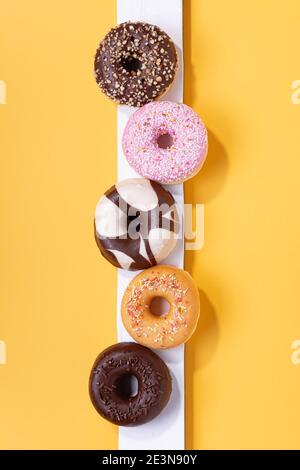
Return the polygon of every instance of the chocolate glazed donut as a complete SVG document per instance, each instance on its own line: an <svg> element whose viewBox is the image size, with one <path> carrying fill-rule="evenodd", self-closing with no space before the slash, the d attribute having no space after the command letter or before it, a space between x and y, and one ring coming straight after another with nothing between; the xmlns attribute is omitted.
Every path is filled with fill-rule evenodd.
<svg viewBox="0 0 300 470"><path fill-rule="evenodd" d="M104 93L116 102L139 107L159 97L168 90L174 79L178 65L176 48L169 36L157 26L139 22L134 23L128 22L119 25L109 31L99 46L95 58L95 75L97 83Z"/></svg>
<svg viewBox="0 0 300 470"><path fill-rule="evenodd" d="M91 401L98 412L102 417L115 424L123 426L132 426L145 423L156 417L163 410L169 399L172 388L171 376L165 363L151 350L138 344L130 342L126 343L120 343L109 347L100 354L93 365L90 377L89 388ZM133 375L137 381L137 390L133 396L127 381Z"/></svg>
<svg viewBox="0 0 300 470"><path fill-rule="evenodd" d="M155 265L167 257L176 244L176 235L179 230L178 216L173 196L158 183L141 178L134 178L121 181L108 190L98 203L95 212L95 238L101 253L110 263L119 268L130 270L141 270Z"/></svg>

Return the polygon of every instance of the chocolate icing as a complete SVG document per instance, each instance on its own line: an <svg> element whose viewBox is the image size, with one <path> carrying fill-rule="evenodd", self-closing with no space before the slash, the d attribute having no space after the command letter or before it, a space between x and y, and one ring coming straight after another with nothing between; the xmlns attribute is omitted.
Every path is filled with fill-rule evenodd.
<svg viewBox="0 0 300 470"><path fill-rule="evenodd" d="M156 208L151 208L147 211L138 210L134 206L127 203L120 195L115 185L105 192L105 197L108 199L122 211L126 214L127 220L127 232L129 224L134 223L134 226L139 226L139 238L132 238L128 235L126 238L123 236L105 236L97 232L97 227L94 223L94 229L95 239L101 253L110 263L119 268L131 270L136 270L145 269L155 265L162 260L159 252L152 252L149 240L149 233L154 229L163 229L169 231L171 241L174 237L174 233L178 233L179 228L178 217L173 196L159 184L155 182L142 179L135 180L131 180L133 185L135 181L146 182L151 187L158 202ZM128 267L123 265L113 252L122 252L133 260ZM172 244L173 242L165 239L165 244ZM134 212L135 216L128 216ZM144 250L141 249L143 244ZM103 217L107 216L107 212L104 216Z"/></svg>
<svg viewBox="0 0 300 470"><path fill-rule="evenodd" d="M125 22L110 30L98 47L95 58L95 75L98 85L107 96L119 103L139 107L161 96L170 86L175 76L177 69L177 55L175 46L170 37L157 26L139 22L135 23Z"/></svg>
<svg viewBox="0 0 300 470"><path fill-rule="evenodd" d="M168 402L172 389L172 383L168 368L158 355L147 348L136 343L124 342L109 347L98 356L92 368L89 385L90 397L95 408L102 417L115 424L125 426L143 424L156 417L162 410ZM138 384L138 391L134 397L130 397L119 388L120 379L132 375L136 377Z"/></svg>

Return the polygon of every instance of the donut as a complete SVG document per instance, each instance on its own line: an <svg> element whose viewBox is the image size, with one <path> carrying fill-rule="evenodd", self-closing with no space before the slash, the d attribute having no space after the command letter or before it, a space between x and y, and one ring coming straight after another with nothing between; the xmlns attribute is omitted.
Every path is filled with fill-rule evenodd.
<svg viewBox="0 0 300 470"><path fill-rule="evenodd" d="M96 53L94 65L96 82L102 91L116 103L139 107L158 98L168 90L172 83L176 74L178 63L176 48L170 37L157 26L141 22L125 22L110 30L100 43Z"/></svg>
<svg viewBox="0 0 300 470"><path fill-rule="evenodd" d="M128 121L123 134L122 144L124 153L129 163L137 173L146 178L165 184L171 184L182 183L196 174L201 168L206 158L208 147L208 136L206 128L199 116L187 105L166 101L150 103L134 112Z"/></svg>
<svg viewBox="0 0 300 470"><path fill-rule="evenodd" d="M174 247L179 229L178 214L173 196L158 183L141 178L134 178L121 181L110 188L99 201L96 207L94 228L96 241L101 253L110 263L119 268L130 270L138 270L148 268L160 262L167 257Z"/></svg>
<svg viewBox="0 0 300 470"><path fill-rule="evenodd" d="M153 419L161 412L168 402L172 389L172 381L168 368L159 356L149 349L135 343L124 342L108 347L98 356L94 364L90 375L89 386L90 398L95 408L102 417L115 424L122 426L131 426L143 424ZM133 390L130 383L133 377L137 383L137 390Z"/></svg>
<svg viewBox="0 0 300 470"><path fill-rule="evenodd" d="M200 312L200 302L198 290L191 276L185 271L174 267L161 265L147 269L139 274L130 282L123 295L121 309L122 321L129 335L140 344L156 349L166 349L175 347L187 341L191 336L196 328ZM166 313L159 315L153 313L152 304L159 299L164 299L170 307Z"/></svg>

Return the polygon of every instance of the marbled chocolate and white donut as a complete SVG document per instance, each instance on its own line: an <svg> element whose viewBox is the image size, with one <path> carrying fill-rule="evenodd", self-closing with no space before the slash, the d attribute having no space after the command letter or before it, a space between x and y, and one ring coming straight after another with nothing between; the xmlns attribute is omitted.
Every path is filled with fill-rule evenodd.
<svg viewBox="0 0 300 470"><path fill-rule="evenodd" d="M119 268L130 270L141 270L155 265L167 257L176 244L176 236L179 230L178 214L173 196L158 183L142 178L133 178L124 180L111 187L98 202L95 213L95 238L101 253L110 263Z"/></svg>

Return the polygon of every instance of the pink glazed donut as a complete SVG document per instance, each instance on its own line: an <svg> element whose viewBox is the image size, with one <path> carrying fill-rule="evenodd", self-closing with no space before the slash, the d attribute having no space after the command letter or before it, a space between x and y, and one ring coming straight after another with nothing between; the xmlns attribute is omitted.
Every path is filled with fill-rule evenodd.
<svg viewBox="0 0 300 470"><path fill-rule="evenodd" d="M138 174L146 178L165 184L172 184L181 183L195 175L201 168L207 155L208 141L207 129L198 115L187 105L164 101L149 103L136 111L129 119L123 135L123 150L129 163Z"/></svg>

